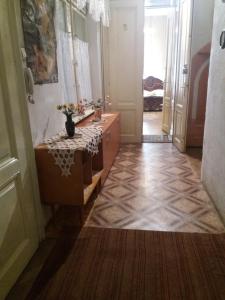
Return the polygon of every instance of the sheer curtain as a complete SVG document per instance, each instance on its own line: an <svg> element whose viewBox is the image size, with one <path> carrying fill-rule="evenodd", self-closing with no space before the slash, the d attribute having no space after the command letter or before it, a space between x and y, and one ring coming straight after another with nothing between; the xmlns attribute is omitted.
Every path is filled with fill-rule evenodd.
<svg viewBox="0 0 225 300"><path fill-rule="evenodd" d="M59 80L60 88L63 100L63 102L73 102L71 103L77 102L77 97L74 71L72 63L73 61L72 42L72 38L71 33L67 33L66 26L65 11L67 8L64 3L60 1L56 1L56 18L55 18L57 37L57 53Z"/></svg>
<svg viewBox="0 0 225 300"><path fill-rule="evenodd" d="M81 10L86 6L87 0L77 0L77 8Z"/></svg>
<svg viewBox="0 0 225 300"><path fill-rule="evenodd" d="M88 2L89 4L89 13L96 22L99 22L102 16L102 21L104 26L109 26L109 0L77 0L77 5L78 9L83 9Z"/></svg>
<svg viewBox="0 0 225 300"><path fill-rule="evenodd" d="M76 56L76 66L77 80L79 85L80 95L81 99L87 99L89 103L90 102L92 101L92 91L91 82L90 69L90 65L89 52L88 43L81 40L77 38L76 37L74 41L74 45Z"/></svg>

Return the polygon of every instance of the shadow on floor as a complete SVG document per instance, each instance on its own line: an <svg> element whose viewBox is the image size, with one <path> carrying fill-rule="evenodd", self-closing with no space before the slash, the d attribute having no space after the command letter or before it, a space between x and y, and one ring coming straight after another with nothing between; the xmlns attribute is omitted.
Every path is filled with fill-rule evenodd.
<svg viewBox="0 0 225 300"><path fill-rule="evenodd" d="M55 275L65 262L73 248L80 231L82 227L79 222L79 214L77 208L65 206L59 209L55 216L55 220L51 220L48 225L46 231L46 238L40 245L30 262L27 266L6 298L8 300L18 300L18 294L20 300L33 300L37 299L39 294L48 283ZM84 224L93 207L96 196L96 195L86 204L84 212Z"/></svg>

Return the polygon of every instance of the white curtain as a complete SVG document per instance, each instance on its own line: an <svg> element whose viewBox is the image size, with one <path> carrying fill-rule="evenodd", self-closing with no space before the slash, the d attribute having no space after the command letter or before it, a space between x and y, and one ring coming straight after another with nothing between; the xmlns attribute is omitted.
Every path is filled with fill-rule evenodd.
<svg viewBox="0 0 225 300"><path fill-rule="evenodd" d="M90 63L89 54L88 43L85 42L75 37L74 44L76 56L76 69L77 79L80 89L80 97L83 99L87 99L90 103L92 100L91 77L90 74Z"/></svg>
<svg viewBox="0 0 225 300"><path fill-rule="evenodd" d="M62 89L62 93L63 91L65 101L73 103L78 101L77 100L75 82L74 71L72 63L72 56L70 44L71 38L70 34L60 31L58 34L58 52L61 59L59 63L59 80L61 83Z"/></svg>
<svg viewBox="0 0 225 300"><path fill-rule="evenodd" d="M109 0L77 0L77 5L78 9L83 9L87 3L88 1L89 5L89 13L96 22L99 22L102 16L102 21L104 26L109 26Z"/></svg>
<svg viewBox="0 0 225 300"><path fill-rule="evenodd" d="M77 0L77 8L81 10L86 6L87 0Z"/></svg>
<svg viewBox="0 0 225 300"><path fill-rule="evenodd" d="M56 1L56 16L55 21L56 25L57 43L57 52L58 74L59 80L60 90L62 97L61 101L64 103L67 102L73 102L71 103L77 102L77 96L75 82L75 77L73 65L73 60L72 39L71 34L65 31L65 16L64 12L65 6L61 1ZM58 103L59 104L62 102Z"/></svg>
<svg viewBox="0 0 225 300"><path fill-rule="evenodd" d="M104 8L102 14L102 21L104 26L109 27L110 15L110 7L109 0L105 0L104 3Z"/></svg>

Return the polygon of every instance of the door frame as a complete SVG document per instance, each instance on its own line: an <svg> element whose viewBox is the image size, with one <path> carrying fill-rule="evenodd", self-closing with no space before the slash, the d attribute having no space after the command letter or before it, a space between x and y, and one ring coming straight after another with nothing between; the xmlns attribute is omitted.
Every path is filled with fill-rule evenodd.
<svg viewBox="0 0 225 300"><path fill-rule="evenodd" d="M180 29L181 31L180 22L181 18L180 17L180 8L181 2L179 2L179 14L178 19L179 17L178 24L178 34L176 51L177 55L176 64L175 88L174 102L173 115L173 132L172 141L173 143L180 152L186 152L187 129L188 117L189 101L190 89L190 85L191 65L191 56L192 38L193 18L193 16L194 0L190 0L191 7L190 8L190 17L189 32L188 41L189 39L188 50L188 75L187 96L187 100L185 108L185 117L186 115L185 122L185 130L184 143L184 147L180 148L176 145L175 140L174 132L175 126L175 119L176 103L177 95L179 70L180 53L179 49L180 43Z"/></svg>
<svg viewBox="0 0 225 300"><path fill-rule="evenodd" d="M27 97L26 92L22 60L20 44L20 40L22 37L22 25L21 21L20 0L8 0L7 2L9 19L9 23L10 27L15 30L11 30L12 35L12 39L14 59L14 63L17 74L17 80L18 88L19 92L17 100L21 108L21 112L23 121L23 128L25 133L27 137L26 149L26 153L28 158L30 169L34 202L34 208L38 233L38 238L40 242L45 236L43 212L41 205L38 181L36 167L34 149L32 139L30 124L28 109L28 106L26 102ZM0 56L1 65L3 68L3 70L7 68L6 61L2 60L2 56ZM3 42L0 37L0 48L3 47ZM6 79L4 76L3 83ZM4 84L3 86L3 93L4 91Z"/></svg>

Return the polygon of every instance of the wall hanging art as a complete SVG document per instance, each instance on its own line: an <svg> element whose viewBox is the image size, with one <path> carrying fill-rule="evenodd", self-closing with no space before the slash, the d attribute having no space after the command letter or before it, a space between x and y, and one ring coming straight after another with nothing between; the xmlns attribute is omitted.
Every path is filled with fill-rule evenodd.
<svg viewBox="0 0 225 300"><path fill-rule="evenodd" d="M31 69L33 76L35 84L41 84L54 83L58 82L57 53L57 46L55 29L54 25L55 5L55 0L23 0L21 3L22 18L24 37L25 48L27 57L27 66Z"/></svg>

